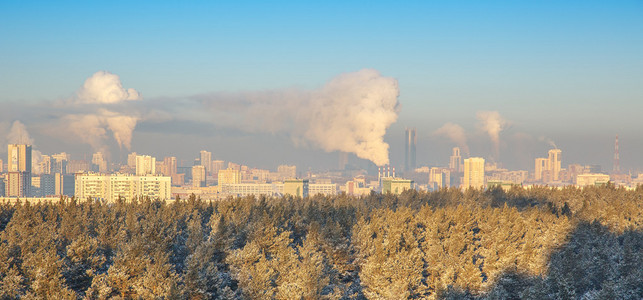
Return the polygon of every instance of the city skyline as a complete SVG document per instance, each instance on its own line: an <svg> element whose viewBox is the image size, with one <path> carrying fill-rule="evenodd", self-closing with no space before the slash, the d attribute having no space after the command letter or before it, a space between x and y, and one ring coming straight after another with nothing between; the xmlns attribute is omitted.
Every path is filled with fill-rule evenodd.
<svg viewBox="0 0 643 300"><path fill-rule="evenodd" d="M163 1L30 1L0 0L0 262L0 299L599 299L643 299L643 97L643 0L587 1Z"/></svg>
<svg viewBox="0 0 643 300"><path fill-rule="evenodd" d="M299 134L289 124L239 126L249 115L238 115L241 119L225 120L220 116L239 109L251 111L250 100L259 100L274 112L264 119L292 119L297 114L287 110L276 110L275 99L308 97L314 93L328 93L328 84L346 75L374 69L378 80L395 80L395 89L399 94L389 107L392 113L383 124L382 141L390 146L387 158L393 166L404 166L404 128L417 128L417 165L442 166L454 145L463 148L463 157L483 157L513 169L532 169L533 159L549 149L552 141L565 151L565 161L571 164L600 164L604 170L612 170L614 137L619 134L621 171L637 173L643 170L643 140L638 132L643 95L639 80L643 73L642 4L633 0L605 3L574 2L526 4L474 3L461 4L408 2L398 6L375 3L368 7L350 3L300 4L286 2L267 4L192 4L179 7L148 3L124 4L16 3L2 2L0 32L7 42L0 45L0 140L7 144L13 121L20 121L33 139L34 149L46 153L68 152L77 157L101 151L113 160L123 161L130 151L162 157L172 154L189 159L194 151L207 149L225 161L243 161L266 169L289 162L303 169L336 166L338 151L353 152L342 146L319 143L320 137ZM111 99L95 97L84 83L100 72L117 85L126 104L96 104ZM79 123L89 114L109 138L100 146L90 133L60 131L60 120ZM217 100L210 111L194 104ZM364 167L370 164L351 155L351 163ZM113 124L127 124L124 129Z"/></svg>

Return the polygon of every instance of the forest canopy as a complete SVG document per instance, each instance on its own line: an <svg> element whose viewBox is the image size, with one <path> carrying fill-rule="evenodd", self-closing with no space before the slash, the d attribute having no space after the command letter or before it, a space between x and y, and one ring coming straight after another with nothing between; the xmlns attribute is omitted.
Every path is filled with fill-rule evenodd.
<svg viewBox="0 0 643 300"><path fill-rule="evenodd" d="M290 197L279 198L249 197L206 202L194 197L167 202L149 199L122 199L112 204L88 199L63 199L56 203L0 203L0 298L129 299L171 298L210 299L494 299L643 299L643 189L629 191L609 185L602 187L553 189L548 187L478 190L445 189L434 192L405 191L402 195L376 194L360 197L319 195L303 199Z"/></svg>

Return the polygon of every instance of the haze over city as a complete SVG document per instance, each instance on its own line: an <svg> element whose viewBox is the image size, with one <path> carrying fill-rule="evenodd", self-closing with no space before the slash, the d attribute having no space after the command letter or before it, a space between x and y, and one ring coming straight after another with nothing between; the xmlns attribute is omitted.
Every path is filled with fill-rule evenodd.
<svg viewBox="0 0 643 300"><path fill-rule="evenodd" d="M404 165L404 127L417 127L417 165L445 165L453 146L467 147L472 156L481 156L513 169L533 169L533 159L550 149L553 141L564 153L565 163L598 164L606 170L612 169L615 135L619 134L621 167L634 173L643 169L643 140L638 132L643 95L643 23L641 2L593 3L578 2L514 4L469 2L459 4L410 2L400 5L377 3L266 4L256 3L193 3L176 7L167 3L1 3L0 43L0 136L7 139L14 120L23 123L36 149L44 153L68 152L81 158L99 150L122 162L130 151L158 156L174 155L189 162L200 149L211 150L216 158L266 168L288 163L306 169L331 169L337 165L338 151L352 152L351 162L364 168L370 158L381 164L390 158L392 166ZM378 100L377 108L366 108L371 125L350 118L366 107L356 97L363 91L367 91ZM380 147L390 146L390 155L365 153L350 141L363 139L369 134ZM485 128L487 118L497 118L496 129ZM359 125L369 127L360 133Z"/></svg>
<svg viewBox="0 0 643 300"><path fill-rule="evenodd" d="M211 1L1 1L0 6L0 299L514 299L643 299L643 1Z"/></svg>

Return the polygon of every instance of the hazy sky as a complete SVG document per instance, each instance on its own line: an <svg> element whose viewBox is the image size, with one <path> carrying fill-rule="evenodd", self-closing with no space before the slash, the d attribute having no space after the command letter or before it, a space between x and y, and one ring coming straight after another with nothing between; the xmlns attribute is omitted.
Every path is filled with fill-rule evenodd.
<svg viewBox="0 0 643 300"><path fill-rule="evenodd" d="M615 134L620 134L621 166L643 171L643 60L643 1L631 1L453 1L325 1L316 5L305 1L227 1L180 2L158 1L0 1L0 111L0 130L6 130L15 119L23 122L42 153L65 151L77 154L93 150L88 144L74 143L51 136L43 119L59 119L61 113L48 115L49 103L64 102L74 97L87 79L101 69L119 76L123 87L137 90L146 103L174 103L164 110L179 110L182 99L193 99L214 94L254 95L267 91L287 90L324 91L327 83L342 74L368 69L378 70L382 77L397 79L399 86L399 117L384 137L390 145L392 165L402 166L404 127L418 128L418 165L446 165L453 141L433 133L449 121L463 127L472 156L494 157L494 145L479 127L478 111L497 111L506 122L499 136L499 161L511 168L533 169L533 158L546 155L551 139L563 152L563 163L601 164L604 169L611 170ZM294 144L292 135L281 133L265 133L185 118L179 120L139 120L133 133L132 150L161 157L173 153L189 161L202 149L213 151L216 158L271 168L280 163L296 163L302 168L335 167L338 153L325 154L320 145ZM113 142L109 146L113 157L122 158L127 153Z"/></svg>

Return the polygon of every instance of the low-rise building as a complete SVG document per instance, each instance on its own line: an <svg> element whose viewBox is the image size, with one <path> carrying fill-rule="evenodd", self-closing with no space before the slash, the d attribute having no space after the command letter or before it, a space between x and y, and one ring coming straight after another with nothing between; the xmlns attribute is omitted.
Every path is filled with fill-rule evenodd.
<svg viewBox="0 0 643 300"><path fill-rule="evenodd" d="M240 183L236 184L227 184L221 185L221 193L227 195L243 197L252 195L259 196L259 195L270 196L278 195L283 193L283 184L279 183Z"/></svg>
<svg viewBox="0 0 643 300"><path fill-rule="evenodd" d="M396 194L400 195L403 191L413 189L414 187L414 181L406 179L396 178L382 178L382 193L384 194L389 193Z"/></svg>
<svg viewBox="0 0 643 300"><path fill-rule="evenodd" d="M305 198L309 196L309 180L305 179L290 179L284 181L284 187L283 194L292 196Z"/></svg>
<svg viewBox="0 0 643 300"><path fill-rule="evenodd" d="M338 191L338 187L337 184L331 183L310 183L308 192L311 196L319 194L327 196L336 195Z"/></svg>
<svg viewBox="0 0 643 300"><path fill-rule="evenodd" d="M610 176L606 174L594 173L590 173L586 174L580 174L576 176L576 184L579 188L580 187L599 185L606 184L610 181Z"/></svg>

